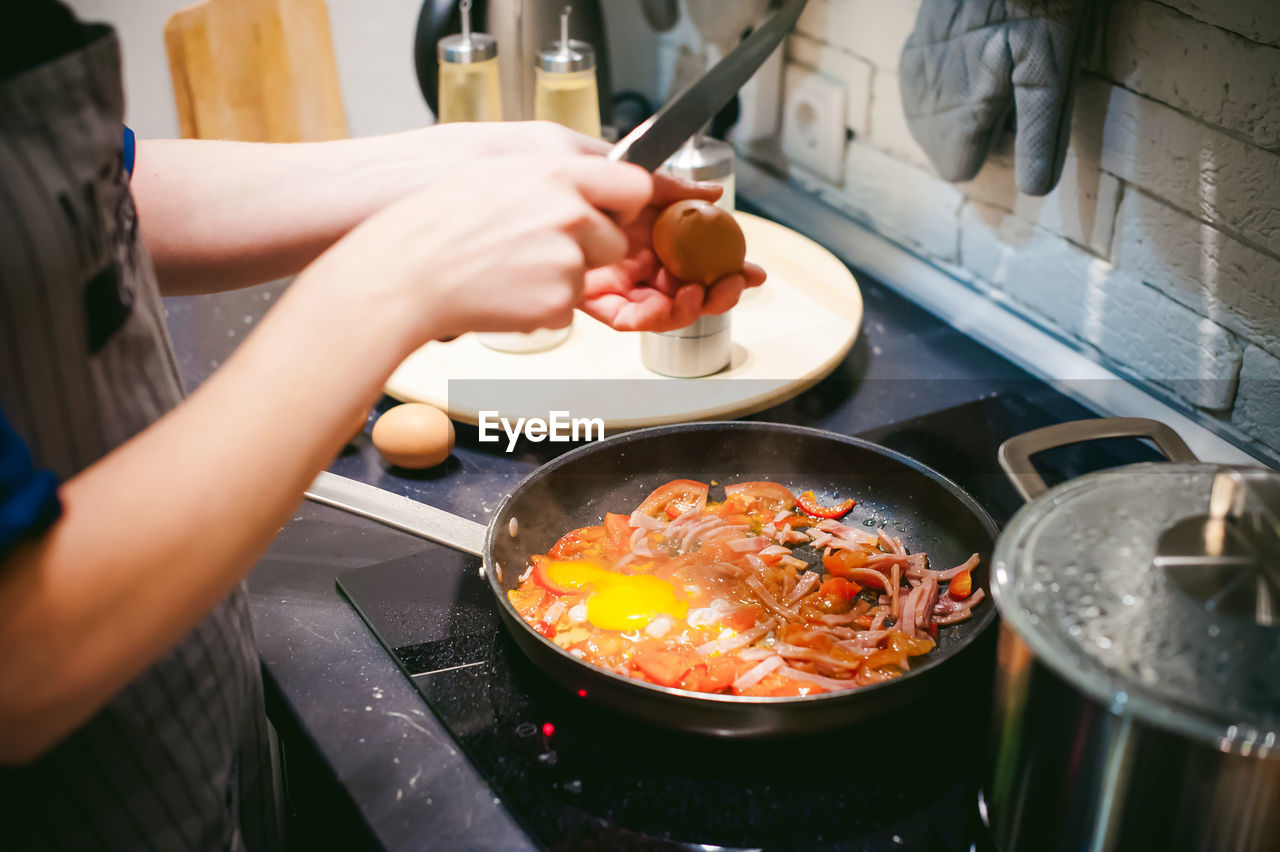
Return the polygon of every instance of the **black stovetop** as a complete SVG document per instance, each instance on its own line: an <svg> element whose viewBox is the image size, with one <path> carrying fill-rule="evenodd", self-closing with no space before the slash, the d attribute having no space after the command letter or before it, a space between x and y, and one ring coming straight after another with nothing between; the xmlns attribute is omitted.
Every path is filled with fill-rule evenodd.
<svg viewBox="0 0 1280 852"><path fill-rule="evenodd" d="M338 584L504 804L536 842L550 848L698 848L731 847L967 850L983 844L975 801L990 701L990 675L969 680L922 711L923 723L893 719L801 740L754 742L713 740L652 729L593 708L589 701L563 692L532 666L504 633L478 559L426 542L418 554L341 574ZM1019 389L865 433L861 435L913 456L954 479L1003 523L1017 509L1018 499L994 465L996 447L1006 438L1039 426L1092 415L1043 385L1028 383ZM1050 483L1113 464L1157 458L1152 450L1138 441L1123 440L1057 450L1036 459Z"/></svg>

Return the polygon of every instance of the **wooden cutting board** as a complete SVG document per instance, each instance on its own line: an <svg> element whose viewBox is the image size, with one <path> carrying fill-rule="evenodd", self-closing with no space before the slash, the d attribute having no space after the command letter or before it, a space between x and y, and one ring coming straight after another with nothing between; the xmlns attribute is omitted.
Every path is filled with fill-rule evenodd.
<svg viewBox="0 0 1280 852"><path fill-rule="evenodd" d="M472 334L422 347L398 367L384 387L388 395L401 400L430 403L447 411L453 419L476 425L482 411L496 411L513 422L518 417L548 417L550 411L565 410L574 417L601 418L607 431L695 420L739 417L785 401L827 376L850 350L858 334L863 308L860 291L852 273L839 259L811 240L779 224L749 214L736 213L747 239L748 258L765 268L769 277L764 286L747 292L732 312L733 355L729 367L716 375L695 379L672 379L649 372L640 361L640 335L616 331L579 313L567 340L556 348L539 353L513 354L488 349Z"/></svg>
<svg viewBox="0 0 1280 852"><path fill-rule="evenodd" d="M280 142L317 141L345 138L347 131L327 10L324 0L207 0L171 15L164 30L181 132L184 137Z"/></svg>

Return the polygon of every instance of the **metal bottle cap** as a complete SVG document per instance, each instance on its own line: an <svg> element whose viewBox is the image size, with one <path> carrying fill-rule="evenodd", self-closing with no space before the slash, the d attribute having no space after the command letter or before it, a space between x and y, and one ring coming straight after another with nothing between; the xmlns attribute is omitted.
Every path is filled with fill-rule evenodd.
<svg viewBox="0 0 1280 852"><path fill-rule="evenodd" d="M462 28L462 33L440 39L437 46L438 61L443 63L462 64L472 64L495 58L498 51L497 40L489 34L471 32L470 11L473 0L464 0L460 5Z"/></svg>
<svg viewBox="0 0 1280 852"><path fill-rule="evenodd" d="M438 43L438 61L457 64L471 64L495 58L498 52L496 39L488 34L476 33L468 37L463 35L454 35L443 38Z"/></svg>
<svg viewBox="0 0 1280 852"><path fill-rule="evenodd" d="M539 51L537 57L537 67L544 71L555 73L566 73L593 70L596 66L595 52L592 45L584 41L569 39L568 34L568 20L573 7L565 6L560 15L561 31L560 39L543 46Z"/></svg>
<svg viewBox="0 0 1280 852"><path fill-rule="evenodd" d="M734 149L728 143L698 134L692 138L663 163L662 171L676 177L697 181L720 180L731 176L734 171Z"/></svg>

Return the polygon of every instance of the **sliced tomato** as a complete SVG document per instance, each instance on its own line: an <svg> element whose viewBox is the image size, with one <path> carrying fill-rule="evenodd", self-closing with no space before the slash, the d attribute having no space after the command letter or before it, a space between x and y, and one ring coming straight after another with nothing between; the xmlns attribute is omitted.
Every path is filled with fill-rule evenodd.
<svg viewBox="0 0 1280 852"><path fill-rule="evenodd" d="M631 550L630 540L633 533L633 529L630 524L628 516L614 513L606 513L603 526L609 552L616 558Z"/></svg>
<svg viewBox="0 0 1280 852"><path fill-rule="evenodd" d="M814 517L826 519L838 519L848 513L856 504L855 500L849 499L833 507L825 507L819 504L813 491L806 491L796 499L796 504L807 514Z"/></svg>
<svg viewBox="0 0 1280 852"><path fill-rule="evenodd" d="M947 588L948 593L952 598L959 599L963 599L968 597L972 590L972 580L970 570L965 570L955 575L950 581Z"/></svg>
<svg viewBox="0 0 1280 852"><path fill-rule="evenodd" d="M548 556L554 559L568 559L589 556L600 556L602 551L605 535L605 526L591 526L573 530L563 536L548 552Z"/></svg>
<svg viewBox="0 0 1280 852"><path fill-rule="evenodd" d="M564 560L553 560L540 555L533 555L531 559L533 569L531 577L535 583L555 595L569 595L581 593L581 586L577 584L572 585L562 582L557 582L554 576L556 572L552 570L552 566Z"/></svg>
<svg viewBox="0 0 1280 852"><path fill-rule="evenodd" d="M855 582L840 576L833 576L823 582L819 589L819 595L840 598L847 600L852 599L860 593L861 587Z"/></svg>
<svg viewBox="0 0 1280 852"><path fill-rule="evenodd" d="M508 591L508 598L519 614L527 618L533 616L542 606L546 593L542 587L533 583L527 582L514 589Z"/></svg>
<svg viewBox="0 0 1280 852"><path fill-rule="evenodd" d="M807 681L798 680L775 672L771 672L755 685L741 691L735 690L737 694L745 695L774 697L810 695L826 691L821 686Z"/></svg>
<svg viewBox="0 0 1280 852"><path fill-rule="evenodd" d="M650 682L665 686L677 686L689 670L699 663L700 658L692 649L682 647L674 649L662 647L663 648L645 648L637 651L630 661L631 665L645 675Z"/></svg>
<svg viewBox="0 0 1280 852"><path fill-rule="evenodd" d="M533 626L535 631L549 639L554 639L557 633L556 628L552 625L542 620L538 620Z"/></svg>
<svg viewBox="0 0 1280 852"><path fill-rule="evenodd" d="M764 612L757 606L744 606L737 609L720 619L720 624L740 633L755 627Z"/></svg>
<svg viewBox="0 0 1280 852"><path fill-rule="evenodd" d="M770 514L775 514L779 511L793 508L797 502L793 493L783 485L768 481L752 481L725 486L725 494L731 498L744 498L749 506L753 503L761 504Z"/></svg>
<svg viewBox="0 0 1280 852"><path fill-rule="evenodd" d="M833 551L823 559L824 569L830 574L855 581L862 586L888 590L889 581L881 572L865 567L866 555L858 552L841 549Z"/></svg>
<svg viewBox="0 0 1280 852"><path fill-rule="evenodd" d="M725 691L731 687L734 680L744 671L743 666L745 662L733 657L720 657L693 666L684 676L680 684L682 688L694 691L713 693Z"/></svg>
<svg viewBox="0 0 1280 852"><path fill-rule="evenodd" d="M655 518L662 514L670 518L676 517L699 504L704 504L709 488L708 484L691 480L677 479L664 484L650 494L638 507L638 511Z"/></svg>

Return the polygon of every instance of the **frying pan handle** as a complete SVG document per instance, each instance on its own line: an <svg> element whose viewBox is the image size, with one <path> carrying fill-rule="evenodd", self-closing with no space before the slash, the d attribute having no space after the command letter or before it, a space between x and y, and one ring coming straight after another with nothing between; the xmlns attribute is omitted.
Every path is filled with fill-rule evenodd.
<svg viewBox="0 0 1280 852"><path fill-rule="evenodd" d="M485 526L440 509L403 496L394 494L370 485L327 472L321 472L307 490L305 496L310 500L361 516L475 556L482 557L486 532Z"/></svg>
<svg viewBox="0 0 1280 852"><path fill-rule="evenodd" d="M1153 441L1167 459L1174 462L1196 462L1198 458L1176 432L1164 423L1146 418L1098 418L1062 423L1034 430L1011 438L1002 443L998 451L999 464L1024 501L1029 502L1046 491L1048 487L1033 465L1031 457L1046 450L1089 441L1125 437L1147 438Z"/></svg>

